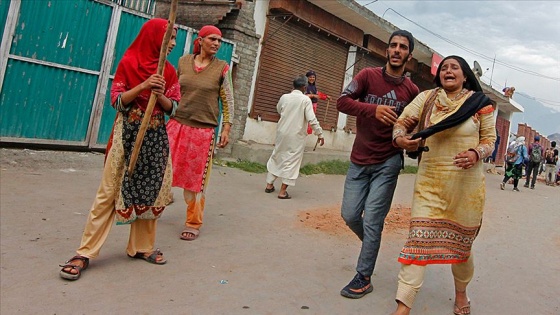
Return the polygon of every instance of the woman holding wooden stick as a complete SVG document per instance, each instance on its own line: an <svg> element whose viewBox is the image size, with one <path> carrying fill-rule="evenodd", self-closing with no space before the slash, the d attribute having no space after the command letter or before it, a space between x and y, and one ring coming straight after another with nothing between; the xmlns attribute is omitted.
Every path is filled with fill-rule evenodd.
<svg viewBox="0 0 560 315"><path fill-rule="evenodd" d="M222 43L222 32L211 24L201 28L197 38L194 43L194 54L186 55L180 58L178 66L178 74L181 90L181 100L178 108L167 124L173 165L173 186L182 188L184 192L184 197L187 207L187 216L184 228L180 236L181 239L191 241L197 238L202 224L205 199L204 191L207 186L211 168L215 142L215 129L220 125L220 111L223 115L221 132L217 147L224 148L229 142L229 134L233 119L234 102L233 97L233 88L229 66L225 61L219 60L215 56ZM222 110L220 110L218 99L222 100Z"/></svg>
<svg viewBox="0 0 560 315"><path fill-rule="evenodd" d="M164 114L171 114L177 107L180 96L180 91L177 77L174 67L166 61L163 75L156 74L162 43L169 22L164 19L152 19L144 24L137 37L125 53L118 66L111 89L111 104L117 111L112 134L107 147L105 165L102 180L85 226L81 243L76 255L61 266L60 276L69 280L77 280L89 264L89 259L97 257L101 248L105 241L116 216L117 224L130 224L130 234L126 252L129 257L142 259L155 264L165 264L166 260L158 249L154 248L156 232L156 222L170 200L172 175L168 139L165 126ZM152 92L158 97L143 142L134 174L129 178L127 168L136 137ZM168 45L167 54L174 48L177 29L174 28Z"/></svg>

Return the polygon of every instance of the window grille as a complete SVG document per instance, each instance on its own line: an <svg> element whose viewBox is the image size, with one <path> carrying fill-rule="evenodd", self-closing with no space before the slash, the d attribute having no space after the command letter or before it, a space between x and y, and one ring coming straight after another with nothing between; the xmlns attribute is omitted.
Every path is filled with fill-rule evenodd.
<svg viewBox="0 0 560 315"><path fill-rule="evenodd" d="M138 11L152 16L154 15L155 9L156 0L110 0L113 2L124 7Z"/></svg>

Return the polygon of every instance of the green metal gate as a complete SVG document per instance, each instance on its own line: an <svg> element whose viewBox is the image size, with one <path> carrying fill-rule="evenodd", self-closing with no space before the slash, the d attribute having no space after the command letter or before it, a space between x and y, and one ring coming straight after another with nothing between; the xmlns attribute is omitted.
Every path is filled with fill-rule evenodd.
<svg viewBox="0 0 560 315"><path fill-rule="evenodd" d="M110 87L117 65L125 51L134 39L144 22L152 16L104 0L58 0L42 1L0 0L0 17L3 28L0 71L0 142L34 143L102 148L108 142L116 112L110 105ZM192 40L196 35L196 30L179 25L176 47L167 59L176 66L179 57L192 51ZM230 62L235 49L235 43L225 41L217 57Z"/></svg>
<svg viewBox="0 0 560 315"><path fill-rule="evenodd" d="M111 7L94 1L21 1L9 52L0 98L0 109L2 113L0 120L0 133L1 137L52 140L85 144L90 116L99 76L107 34L98 29L108 29L111 17Z"/></svg>

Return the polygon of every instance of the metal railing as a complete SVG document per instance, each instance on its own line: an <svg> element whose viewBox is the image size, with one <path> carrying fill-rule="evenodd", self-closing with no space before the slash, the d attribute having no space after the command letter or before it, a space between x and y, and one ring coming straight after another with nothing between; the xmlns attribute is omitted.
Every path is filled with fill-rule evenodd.
<svg viewBox="0 0 560 315"><path fill-rule="evenodd" d="M110 0L113 2L124 7L138 11L152 16L154 15L155 9L156 0Z"/></svg>

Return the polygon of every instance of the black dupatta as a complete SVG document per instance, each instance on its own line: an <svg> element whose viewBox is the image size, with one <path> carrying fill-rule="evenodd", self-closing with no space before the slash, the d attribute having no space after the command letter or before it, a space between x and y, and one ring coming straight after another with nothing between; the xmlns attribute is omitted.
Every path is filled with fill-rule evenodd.
<svg viewBox="0 0 560 315"><path fill-rule="evenodd" d="M438 123L424 129L423 128L418 132L412 135L411 140L420 138L424 140L435 134L458 125L462 123L474 115L482 108L492 103L491 99L482 92L475 92L464 102L458 110ZM424 141L422 141L422 144L417 151L407 152L407 156L413 159L420 158L422 152L426 152L429 151L429 147L423 145ZM431 113L432 104L425 104L423 111L428 111ZM424 124L425 121L419 121L419 124ZM429 113L425 120L429 120Z"/></svg>
<svg viewBox="0 0 560 315"><path fill-rule="evenodd" d="M482 92L476 92L471 95L457 111L441 121L414 134L411 138L411 140L418 139L418 138L425 139L441 131L451 128L460 124L484 107L492 103L489 97Z"/></svg>

